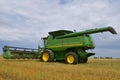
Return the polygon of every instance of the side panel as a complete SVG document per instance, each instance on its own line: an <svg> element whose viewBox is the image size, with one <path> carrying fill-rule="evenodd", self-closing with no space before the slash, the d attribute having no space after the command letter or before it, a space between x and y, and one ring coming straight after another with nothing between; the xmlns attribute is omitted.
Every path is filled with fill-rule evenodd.
<svg viewBox="0 0 120 80"><path fill-rule="evenodd" d="M93 40L91 36L92 35L87 35L86 34L85 39L84 45L85 49L94 49L95 47L94 41Z"/></svg>
<svg viewBox="0 0 120 80"><path fill-rule="evenodd" d="M62 39L51 39L53 40L48 40L46 44L46 48L50 49L54 51L63 51L64 49L62 45Z"/></svg>
<svg viewBox="0 0 120 80"><path fill-rule="evenodd" d="M64 51L60 51L58 52L54 52L55 56L55 59L58 60L64 60L65 59L65 55L68 53Z"/></svg>
<svg viewBox="0 0 120 80"><path fill-rule="evenodd" d="M83 35L85 36L80 36L65 38L59 39L55 39L51 40L53 39L47 41L46 48L50 49L54 51L64 51L69 48L79 48L92 49L95 47L94 44L94 43L90 35Z"/></svg>

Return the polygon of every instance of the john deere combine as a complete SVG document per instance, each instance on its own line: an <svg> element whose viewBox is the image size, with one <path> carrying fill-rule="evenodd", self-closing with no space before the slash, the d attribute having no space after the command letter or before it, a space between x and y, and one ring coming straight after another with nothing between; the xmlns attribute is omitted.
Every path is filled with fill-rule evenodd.
<svg viewBox="0 0 120 80"><path fill-rule="evenodd" d="M46 62L51 62L56 60L60 60L64 61L63 60L67 63L72 64L77 64L78 62L85 63L88 61L88 57L93 56L91 55L95 55L95 53L89 53L85 51L87 50L96 48L95 47L95 45L93 40L91 36L91 34L95 34L96 33L109 31L110 32L113 34L117 34L115 30L111 27L106 27L102 28L97 28L84 31L80 32L75 32L67 30L61 30L49 32L49 35L47 37L41 38L41 40L44 44L45 45L40 45L38 49L38 52L33 52L31 51L27 53L29 54L27 54L25 50L26 57L28 55L31 55L29 53L33 54L34 56L34 54L38 56L38 57L35 57L38 58L39 57L41 60L41 61ZM11 52L11 53L16 53L15 55L21 55L21 54L18 50L18 52L15 51L15 52L11 50L10 51L10 52L6 52L10 50L7 47L3 49L5 55L6 54L7 54ZM10 58L12 58L11 56ZM9 50L6 50L7 49Z"/></svg>

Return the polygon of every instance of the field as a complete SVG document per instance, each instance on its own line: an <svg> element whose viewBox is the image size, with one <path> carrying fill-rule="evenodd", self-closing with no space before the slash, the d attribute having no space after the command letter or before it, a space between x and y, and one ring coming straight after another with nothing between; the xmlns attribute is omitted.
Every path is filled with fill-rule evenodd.
<svg viewBox="0 0 120 80"><path fill-rule="evenodd" d="M41 62L38 60L6 60L1 57L0 58L0 80L120 80L120 59L89 59L88 63L83 64L71 65L63 63L57 62L53 62L49 63Z"/></svg>

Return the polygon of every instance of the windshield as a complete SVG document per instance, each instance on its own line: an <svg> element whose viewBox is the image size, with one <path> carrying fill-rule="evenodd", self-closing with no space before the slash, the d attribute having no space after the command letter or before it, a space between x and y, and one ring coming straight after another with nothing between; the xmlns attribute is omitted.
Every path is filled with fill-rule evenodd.
<svg viewBox="0 0 120 80"><path fill-rule="evenodd" d="M44 43L44 39L41 39L40 42L40 48L44 48L45 47Z"/></svg>

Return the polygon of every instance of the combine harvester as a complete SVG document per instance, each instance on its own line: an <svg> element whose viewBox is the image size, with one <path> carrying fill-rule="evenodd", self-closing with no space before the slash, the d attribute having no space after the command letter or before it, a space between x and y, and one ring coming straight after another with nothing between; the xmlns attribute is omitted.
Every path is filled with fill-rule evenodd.
<svg viewBox="0 0 120 80"><path fill-rule="evenodd" d="M88 61L88 57L93 56L91 55L95 55L95 53L91 53L85 52L90 49L94 49L95 47L94 41L93 40L91 36L91 34L95 34L96 33L109 31L110 32L113 34L117 34L115 30L113 29L115 28L109 27L105 27L103 28L97 28L84 31L80 32L75 32L67 30L61 30L49 32L49 35L47 37L41 38L41 41L45 44L43 45L45 46L41 47L42 46L41 44L38 48L38 51L34 51L34 49L28 49L31 51L27 51L28 48L23 48L23 50L21 51L16 49L18 48L14 47L12 48L15 50L9 49L12 47L4 47L3 50L4 51L3 56L4 58L11 59L14 55L14 58L40 58L42 60L40 61L47 62L52 62L56 60L56 61L60 60L58 61L63 61L63 59L66 63L71 64L76 64L80 62L81 63L86 63ZM9 57L5 57L5 55L8 55L9 53ZM24 57L23 56L24 54Z"/></svg>

